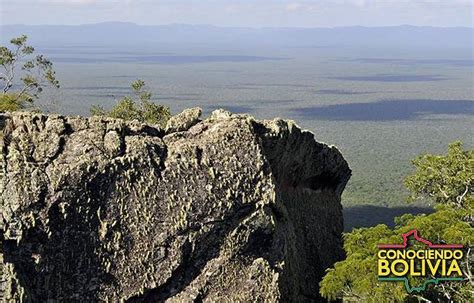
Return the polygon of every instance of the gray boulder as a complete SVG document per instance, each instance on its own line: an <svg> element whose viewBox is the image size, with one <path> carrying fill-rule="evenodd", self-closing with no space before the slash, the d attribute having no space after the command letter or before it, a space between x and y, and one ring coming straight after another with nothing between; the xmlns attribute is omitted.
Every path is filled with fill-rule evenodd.
<svg viewBox="0 0 474 303"><path fill-rule="evenodd" d="M188 130L192 126L198 123L200 117L202 113L202 109L198 107L187 109L177 115L173 116L167 121L166 128L166 133L178 132Z"/></svg>
<svg viewBox="0 0 474 303"><path fill-rule="evenodd" d="M342 241L343 222L340 196L351 174L349 167L337 149L315 141L313 134L299 129L293 122L284 120L258 121L249 116L216 111L211 117L198 123L194 118L184 126L168 126L168 135L161 129L140 123L96 117L89 118L19 113L0 115L1 140L0 195L2 242L3 299L8 302L93 302L97 301L120 302L249 302L316 302L321 301L318 285L326 269L343 258Z"/></svg>

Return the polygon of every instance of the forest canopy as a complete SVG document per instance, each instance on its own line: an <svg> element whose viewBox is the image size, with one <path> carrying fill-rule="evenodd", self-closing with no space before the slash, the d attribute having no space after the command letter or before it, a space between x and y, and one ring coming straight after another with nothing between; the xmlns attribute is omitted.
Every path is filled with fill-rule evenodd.
<svg viewBox="0 0 474 303"><path fill-rule="evenodd" d="M410 193L409 202L421 198L428 199L435 204L435 212L428 215L417 215L407 214L395 219L396 226L393 230L383 224L368 228L360 228L344 235L344 247L346 254L346 259L335 264L333 268L329 269L320 286L321 295L330 300L343 298L351 302L444 302L448 301L459 302L474 302L474 282L470 267L473 260L471 249L474 239L474 197L472 193L474 182L474 150L465 150L461 141L450 144L446 155L439 155L423 154L412 161L416 171L405 179L405 184ZM378 244L385 243L400 243L401 235L413 229L417 230L424 238L436 243L454 243L464 245L464 258L461 262L461 267L464 277L464 282L446 282L430 286L420 293L408 293L402 283L390 283L377 281L377 258Z"/></svg>

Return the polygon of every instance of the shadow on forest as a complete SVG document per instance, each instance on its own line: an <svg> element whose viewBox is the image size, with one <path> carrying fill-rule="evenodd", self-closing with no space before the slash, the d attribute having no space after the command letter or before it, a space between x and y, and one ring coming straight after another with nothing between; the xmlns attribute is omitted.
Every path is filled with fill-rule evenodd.
<svg viewBox="0 0 474 303"><path fill-rule="evenodd" d="M374 226L378 224L385 224L391 227L394 227L394 218L407 213L414 214L429 214L434 212L433 208L423 207L387 207L367 205L363 205L359 206L347 207L343 208L344 220L344 228L345 232L351 231L353 228Z"/></svg>
<svg viewBox="0 0 474 303"><path fill-rule="evenodd" d="M307 119L320 119L344 121L383 121L406 120L415 120L425 115L431 114L446 115L456 115L460 114L469 115L474 115L474 100L443 100L421 99L402 99L398 100L383 100L375 102L359 103L340 104L316 107L295 108L293 111Z"/></svg>
<svg viewBox="0 0 474 303"><path fill-rule="evenodd" d="M328 79L347 81L359 81L380 82L419 82L436 81L440 81L447 80L450 79L442 75L410 75L388 74L379 74L373 75L348 76L328 77Z"/></svg>
<svg viewBox="0 0 474 303"><path fill-rule="evenodd" d="M108 57L107 56L90 58L84 57L53 57L51 61L61 63L79 63L88 64L111 63L135 63L158 64L168 64L172 65L185 64L224 62L249 62L272 61L288 60L291 58L275 57L249 56L245 55L201 55L203 56L195 55L161 55L151 56L140 56Z"/></svg>
<svg viewBox="0 0 474 303"><path fill-rule="evenodd" d="M395 65L406 65L410 66L419 65L442 65L456 67L474 67L474 59L413 59L391 58L358 58L350 61L365 63L386 64Z"/></svg>

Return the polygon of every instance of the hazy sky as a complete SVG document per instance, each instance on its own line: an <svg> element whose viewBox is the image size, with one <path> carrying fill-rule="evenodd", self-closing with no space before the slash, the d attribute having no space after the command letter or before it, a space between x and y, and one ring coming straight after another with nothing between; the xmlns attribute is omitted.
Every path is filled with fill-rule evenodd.
<svg viewBox="0 0 474 303"><path fill-rule="evenodd" d="M126 21L141 24L162 24L177 23L259 27L266 26L305 27L326 27L356 25L370 26L410 24L415 25L448 26L473 26L473 0L323 0L293 1L279 0L272 1L256 0L198 0L194 1L178 0L18 0L0 0L0 24L78 24L114 21Z"/></svg>

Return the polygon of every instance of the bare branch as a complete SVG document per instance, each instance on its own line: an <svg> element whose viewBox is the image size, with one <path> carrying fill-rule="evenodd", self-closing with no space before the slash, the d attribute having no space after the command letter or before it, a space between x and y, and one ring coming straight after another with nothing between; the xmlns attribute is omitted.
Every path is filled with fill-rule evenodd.
<svg viewBox="0 0 474 303"><path fill-rule="evenodd" d="M461 196L456 197L457 202L460 204L462 204L462 201L467 193L468 193L469 189L469 187L467 184L465 190L463 193L462 195L461 193Z"/></svg>

